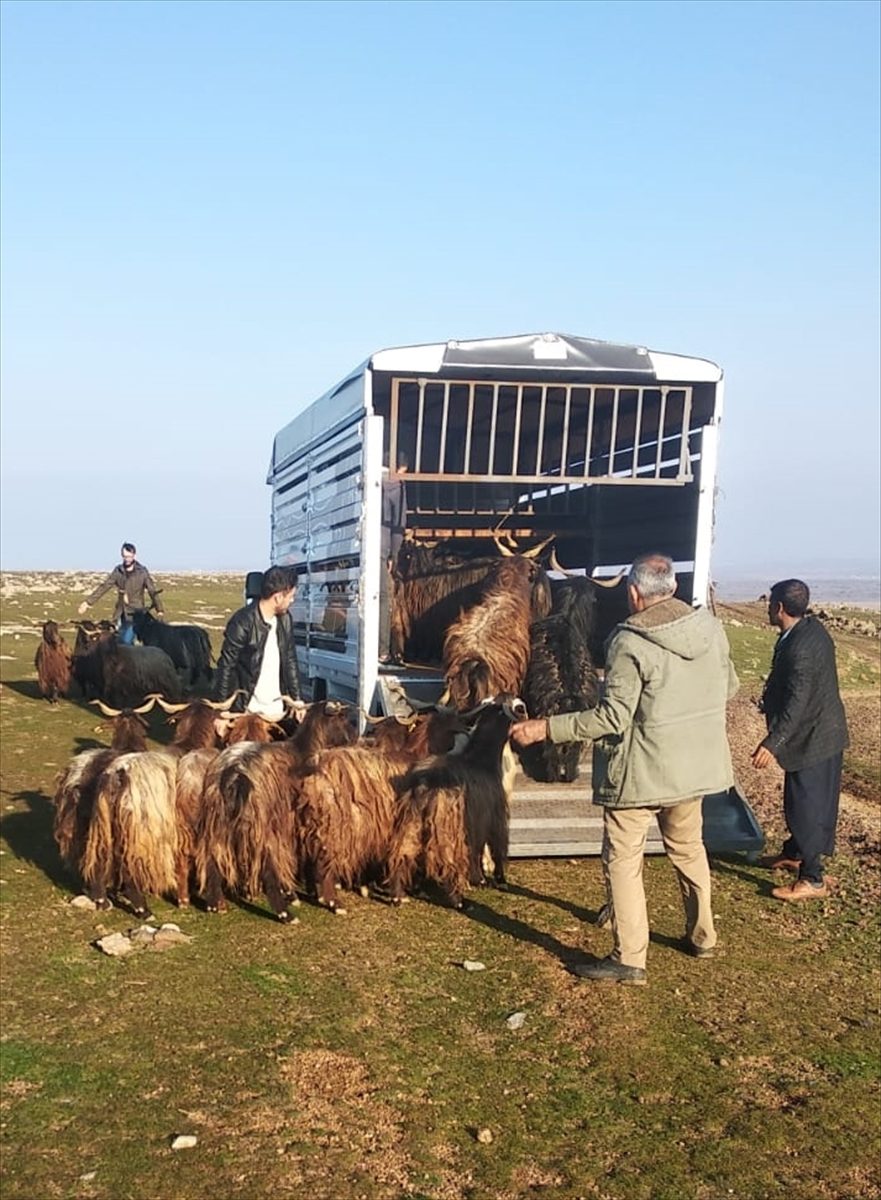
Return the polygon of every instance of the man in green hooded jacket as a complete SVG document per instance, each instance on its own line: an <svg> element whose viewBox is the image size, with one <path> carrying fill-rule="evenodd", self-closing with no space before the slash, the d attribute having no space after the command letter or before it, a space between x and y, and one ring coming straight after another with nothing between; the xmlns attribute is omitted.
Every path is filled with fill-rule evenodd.
<svg viewBox="0 0 881 1200"><path fill-rule="evenodd" d="M614 948L610 956L575 968L583 978L638 984L645 983L649 930L642 874L645 840L652 818L656 816L668 857L676 870L685 909L685 949L696 957L710 957L717 942L711 907L710 869L702 839L702 801L703 795L727 790L734 781L725 723L727 702L739 688L722 625L705 608L694 608L674 598L676 579L671 559L650 553L634 561L627 580L630 615L609 637L604 697L595 709L526 721L512 726L512 741L521 746L548 739L556 743L594 740L594 802L604 806L604 854L611 898Z"/></svg>

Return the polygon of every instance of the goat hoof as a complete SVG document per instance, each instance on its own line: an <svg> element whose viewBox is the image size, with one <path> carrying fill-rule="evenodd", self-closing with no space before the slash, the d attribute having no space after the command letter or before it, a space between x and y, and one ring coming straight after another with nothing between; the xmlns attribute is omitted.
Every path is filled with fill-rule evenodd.
<svg viewBox="0 0 881 1200"><path fill-rule="evenodd" d="M282 923L286 924L290 923L291 919L290 915L287 911L283 911L276 913L277 919Z"/></svg>
<svg viewBox="0 0 881 1200"><path fill-rule="evenodd" d="M152 912L146 907L136 908L133 911L135 916L142 920L150 920L153 916Z"/></svg>
<svg viewBox="0 0 881 1200"><path fill-rule="evenodd" d="M110 900L105 897L94 901L96 910L103 911L111 910L113 906Z"/></svg>
<svg viewBox="0 0 881 1200"><path fill-rule="evenodd" d="M332 912L337 916L347 916L347 911L344 907L334 906Z"/></svg>
<svg viewBox="0 0 881 1200"><path fill-rule="evenodd" d="M366 899L370 897L370 888L366 885L361 885L359 889L359 893L361 897Z"/></svg>
<svg viewBox="0 0 881 1200"><path fill-rule="evenodd" d="M177 900L177 907L182 909L190 907L190 901L188 897L182 897Z"/></svg>

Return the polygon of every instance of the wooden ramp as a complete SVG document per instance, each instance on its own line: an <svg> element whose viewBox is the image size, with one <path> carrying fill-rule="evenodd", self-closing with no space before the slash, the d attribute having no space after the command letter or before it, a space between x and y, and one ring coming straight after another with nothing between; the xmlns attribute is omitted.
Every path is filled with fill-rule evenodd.
<svg viewBox="0 0 881 1200"><path fill-rule="evenodd" d="M603 825L602 809L591 802L592 788L589 766L583 764L579 778L572 784L549 784L532 781L521 772L516 775L510 813L510 830L509 857L568 857L593 856L601 854ZM647 837L646 853L663 853L664 849L657 823L653 820Z"/></svg>

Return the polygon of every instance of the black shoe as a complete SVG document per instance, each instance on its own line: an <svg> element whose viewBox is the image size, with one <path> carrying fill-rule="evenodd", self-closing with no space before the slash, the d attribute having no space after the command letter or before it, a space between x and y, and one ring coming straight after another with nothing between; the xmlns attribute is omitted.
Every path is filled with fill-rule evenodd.
<svg viewBox="0 0 881 1200"><path fill-rule="evenodd" d="M572 968L573 974L579 977L596 981L613 982L640 986L646 984L646 969L624 965L609 957L582 964L577 964Z"/></svg>

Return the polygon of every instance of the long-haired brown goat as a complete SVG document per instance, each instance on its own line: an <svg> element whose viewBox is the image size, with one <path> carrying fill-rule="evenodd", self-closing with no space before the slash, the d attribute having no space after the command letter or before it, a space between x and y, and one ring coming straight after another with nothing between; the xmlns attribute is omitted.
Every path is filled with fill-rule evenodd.
<svg viewBox="0 0 881 1200"><path fill-rule="evenodd" d="M309 763L309 773L301 780L296 807L303 856L315 876L319 902L337 913L336 884L354 888L372 874L383 874L397 806L399 784L415 762L431 748L442 750L449 748L460 725L459 715L447 709L418 717L412 723L402 748L383 751L364 745L323 751Z"/></svg>
<svg viewBox="0 0 881 1200"><path fill-rule="evenodd" d="M72 651L62 636L56 621L48 620L42 626L42 639L37 649L34 660L41 694L52 704L57 703L59 696L67 696L70 689L72 670Z"/></svg>
<svg viewBox="0 0 881 1200"><path fill-rule="evenodd" d="M543 570L533 561L521 556L503 558L491 569L482 586L478 602L450 625L444 638L443 669L450 702L459 711L469 710L484 700L501 693L519 695L529 660L531 621L547 614L550 607L550 591L540 590L543 601L537 612L534 601L535 585Z"/></svg>
<svg viewBox="0 0 881 1200"><path fill-rule="evenodd" d="M196 850L196 864L199 886L209 911L224 910L223 890L249 898L263 892L279 921L289 921L288 906L295 893L300 858L298 826L295 813L295 801L304 762L325 747L349 745L355 735L346 706L334 701L321 701L308 705L303 720L290 739L266 745L241 744L224 751L207 772L202 799L202 812Z"/></svg>
<svg viewBox="0 0 881 1200"><path fill-rule="evenodd" d="M389 851L389 886L393 902L398 903L419 878L440 884L454 907L462 907L465 889L483 882L481 856L487 845L494 861L494 882L501 887L504 883L508 846L508 791L505 762L510 724L527 716L524 701L504 694L485 704L478 713L470 740L463 752L444 754L414 767L401 782L402 793Z"/></svg>
<svg viewBox="0 0 881 1200"><path fill-rule="evenodd" d="M86 844L99 782L109 765L123 753L145 751L147 726L143 715L153 707L153 699L134 710L112 710L99 701L94 701L112 721L112 743L110 748L89 749L76 756L56 780L53 833L63 861L81 877ZM105 894L100 900L99 907L110 907ZM88 885L88 894L96 899Z"/></svg>
<svg viewBox="0 0 881 1200"><path fill-rule="evenodd" d="M107 766L97 783L93 811L83 855L82 873L93 893L103 900L110 889L120 894L140 918L150 916L145 895L177 894L179 880L184 876L184 903L189 897L182 863L189 863L181 847L187 845L188 825L178 808L176 783L179 760L192 748L214 742L214 704L199 700L189 707L191 720L181 721L174 744L162 749L120 755Z"/></svg>

